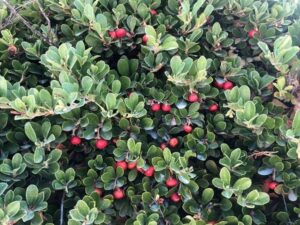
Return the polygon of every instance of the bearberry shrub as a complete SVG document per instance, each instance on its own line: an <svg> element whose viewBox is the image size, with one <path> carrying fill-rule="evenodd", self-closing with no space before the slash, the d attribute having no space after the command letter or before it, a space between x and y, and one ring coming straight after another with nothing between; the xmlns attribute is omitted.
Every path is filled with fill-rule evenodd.
<svg viewBox="0 0 300 225"><path fill-rule="evenodd" d="M300 27L298 1L256 0L84 0L0 0L0 224L9 225L15 224L80 225L104 224L111 225L197 225L214 224L223 225L300 224L300 165L299 61Z"/></svg>

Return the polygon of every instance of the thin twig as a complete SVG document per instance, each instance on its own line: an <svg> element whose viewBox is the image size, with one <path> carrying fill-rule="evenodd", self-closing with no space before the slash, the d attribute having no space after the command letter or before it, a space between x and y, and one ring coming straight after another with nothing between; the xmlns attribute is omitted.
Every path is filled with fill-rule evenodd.
<svg viewBox="0 0 300 225"><path fill-rule="evenodd" d="M269 157L273 155L274 154L279 153L276 151L259 151L255 150L254 153L253 153L247 157L252 158L254 158L255 159L262 156L267 156Z"/></svg>
<svg viewBox="0 0 300 225"><path fill-rule="evenodd" d="M38 37L42 37L44 41L45 41L49 44L51 45L52 44L50 40L46 37L39 31L33 28L33 26L25 19L21 16L11 4L6 1L8 0L0 0L1 1L5 4L14 15L19 18L26 27L34 34Z"/></svg>
<svg viewBox="0 0 300 225"><path fill-rule="evenodd" d="M289 224L293 224L289 216L289 212L287 206L284 195L282 194L283 201L285 209L285 210L287 213L289 221Z"/></svg>
<svg viewBox="0 0 300 225"><path fill-rule="evenodd" d="M60 212L60 225L63 225L64 223L64 203L65 195L65 191L64 191L61 199Z"/></svg>
<svg viewBox="0 0 300 225"><path fill-rule="evenodd" d="M48 34L50 38L51 32L51 22L49 18L46 14L44 10L39 1L40 0L36 0L36 2L44 18L46 19L48 27Z"/></svg>

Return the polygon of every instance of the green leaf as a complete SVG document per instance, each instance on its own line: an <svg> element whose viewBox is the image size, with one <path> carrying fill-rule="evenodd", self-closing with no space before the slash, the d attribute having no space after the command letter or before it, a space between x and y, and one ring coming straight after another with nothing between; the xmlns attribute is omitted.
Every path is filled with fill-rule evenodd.
<svg viewBox="0 0 300 225"><path fill-rule="evenodd" d="M110 93L109 92L106 96L106 100L105 102L108 110L111 110L115 108L116 104L116 94Z"/></svg>
<svg viewBox="0 0 300 225"><path fill-rule="evenodd" d="M36 148L34 152L34 162L37 163L41 163L43 160L45 153L44 154L44 149L42 148Z"/></svg>
<svg viewBox="0 0 300 225"><path fill-rule="evenodd" d="M300 135L300 110L298 110L295 115L293 119L292 126L292 128L295 134L298 136Z"/></svg>
<svg viewBox="0 0 300 225"><path fill-rule="evenodd" d="M225 167L223 167L220 172L220 178L223 182L225 186L229 186L231 182L231 176L229 170Z"/></svg>
<svg viewBox="0 0 300 225"><path fill-rule="evenodd" d="M263 42L258 42L258 45L265 55L270 54L270 51L267 44Z"/></svg>
<svg viewBox="0 0 300 225"><path fill-rule="evenodd" d="M35 204L38 197L38 188L34 185L29 185L26 190L26 199L27 203L29 206L33 206Z"/></svg>
<svg viewBox="0 0 300 225"><path fill-rule="evenodd" d="M208 204L213 198L214 194L214 190L211 188L206 188L202 193L202 203L204 204Z"/></svg>
<svg viewBox="0 0 300 225"><path fill-rule="evenodd" d="M20 202L18 201L14 201L10 203L9 203L6 208L7 215L10 217L13 217L14 216L19 212L20 208Z"/></svg>
<svg viewBox="0 0 300 225"><path fill-rule="evenodd" d="M164 148L163 154L164 158L167 163L170 163L172 158L172 156L171 152L167 147L165 150Z"/></svg>
<svg viewBox="0 0 300 225"><path fill-rule="evenodd" d="M90 210L88 206L85 201L81 200L79 200L76 205L76 208L79 210L80 214L84 216L85 217L89 214L89 210Z"/></svg>
<svg viewBox="0 0 300 225"><path fill-rule="evenodd" d="M84 93L85 95L89 93L90 93L91 90L93 85L93 80L92 78L88 76L84 76L81 80L81 85L84 91Z"/></svg>
<svg viewBox="0 0 300 225"><path fill-rule="evenodd" d="M6 97L7 95L7 82L5 78L1 76L0 77L0 97Z"/></svg>
<svg viewBox="0 0 300 225"><path fill-rule="evenodd" d="M246 178L241 178L236 181L233 186L233 188L238 189L242 191L243 191L251 187L252 183L251 179L244 177Z"/></svg>
<svg viewBox="0 0 300 225"><path fill-rule="evenodd" d="M248 121L252 119L255 115L256 113L256 109L255 104L251 101L249 101L245 103L244 108L244 117L245 115L244 119Z"/></svg>
<svg viewBox="0 0 300 225"><path fill-rule="evenodd" d="M25 125L25 133L30 140L35 143L38 141L36 134L30 122L27 122Z"/></svg>
<svg viewBox="0 0 300 225"><path fill-rule="evenodd" d="M123 76L127 76L131 75L129 73L129 63L127 58L122 58L118 61L117 68L118 68L118 72Z"/></svg>
<svg viewBox="0 0 300 225"><path fill-rule="evenodd" d="M95 15L93 7L89 4L86 4L84 8L84 15L91 21L95 21Z"/></svg>
<svg viewBox="0 0 300 225"><path fill-rule="evenodd" d="M118 94L120 92L121 88L121 82L118 80L114 80L112 84L112 92Z"/></svg>
<svg viewBox="0 0 300 225"><path fill-rule="evenodd" d="M0 183L0 196L4 193L8 186L8 184L6 183Z"/></svg>

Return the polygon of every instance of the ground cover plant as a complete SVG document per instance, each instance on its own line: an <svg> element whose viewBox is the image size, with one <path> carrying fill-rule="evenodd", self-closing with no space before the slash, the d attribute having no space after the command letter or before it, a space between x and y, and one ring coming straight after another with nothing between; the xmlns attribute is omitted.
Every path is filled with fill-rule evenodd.
<svg viewBox="0 0 300 225"><path fill-rule="evenodd" d="M115 225L203 225L300 224L300 106L299 78L300 10L297 1L288 0L35 0L0 0L0 224L7 225L19 224L76 225L108 224Z"/></svg>

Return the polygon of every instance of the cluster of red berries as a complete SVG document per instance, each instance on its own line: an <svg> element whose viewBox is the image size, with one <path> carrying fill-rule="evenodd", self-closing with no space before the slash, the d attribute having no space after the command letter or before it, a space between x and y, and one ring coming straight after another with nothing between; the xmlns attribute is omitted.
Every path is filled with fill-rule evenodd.
<svg viewBox="0 0 300 225"><path fill-rule="evenodd" d="M162 104L158 103L153 103L151 106L151 111L153 112L157 112L161 110L164 112L170 112L171 110L171 105L170 105L166 103Z"/></svg>
<svg viewBox="0 0 300 225"><path fill-rule="evenodd" d="M123 38L127 35L127 31L123 28L119 28L115 30L113 30L108 32L110 37L113 39L119 39Z"/></svg>
<svg viewBox="0 0 300 225"><path fill-rule="evenodd" d="M229 81L221 82L215 81L213 84L216 88L226 90L231 90L234 86L233 82Z"/></svg>
<svg viewBox="0 0 300 225"><path fill-rule="evenodd" d="M100 139L102 138L96 140L96 145L95 143L96 148L101 150L105 149L108 145L108 141L104 139ZM70 140L70 142L71 144L76 146L81 144L81 138L77 136L72 136Z"/></svg>
<svg viewBox="0 0 300 225"><path fill-rule="evenodd" d="M178 184L178 183L177 179L176 179L172 177L171 177L167 179L165 183L168 188L172 188L177 186ZM174 202L179 202L181 200L181 196L176 192L175 192L170 196L170 200Z"/></svg>
<svg viewBox="0 0 300 225"><path fill-rule="evenodd" d="M137 163L136 161L128 162L128 163L125 161L119 161L115 163L115 168L119 167L123 169L125 172L128 169L135 169L143 174L148 177L152 177L153 176L155 171L153 166L149 166L145 171L143 168L137 168L136 165L137 167Z"/></svg>
<svg viewBox="0 0 300 225"><path fill-rule="evenodd" d="M113 192L113 195L114 199L119 200L124 198L125 196L125 194L123 189L118 187L119 188L115 188ZM99 188L95 188L94 191L95 192L100 196L104 195L103 194L103 190Z"/></svg>

